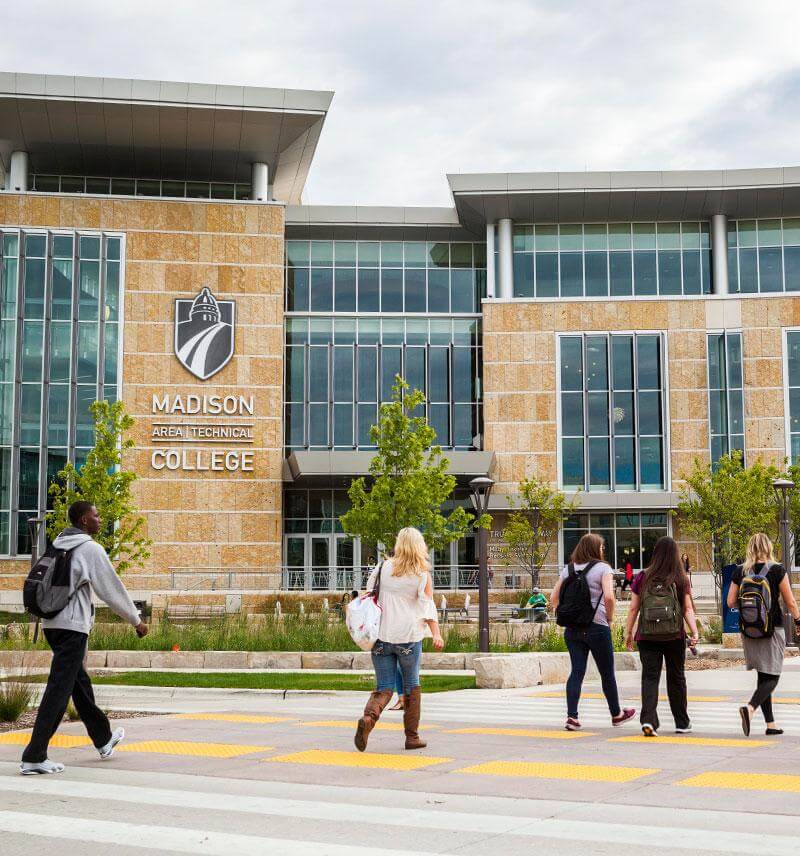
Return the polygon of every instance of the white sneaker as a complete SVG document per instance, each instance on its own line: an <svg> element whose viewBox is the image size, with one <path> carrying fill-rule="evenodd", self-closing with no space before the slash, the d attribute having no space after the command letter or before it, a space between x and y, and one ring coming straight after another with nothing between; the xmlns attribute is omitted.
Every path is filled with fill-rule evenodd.
<svg viewBox="0 0 800 856"><path fill-rule="evenodd" d="M27 775L50 774L63 772L65 768L63 764L46 759L41 762L21 762L20 767L20 774Z"/></svg>
<svg viewBox="0 0 800 856"><path fill-rule="evenodd" d="M642 732L645 737L658 737L657 732L655 728L651 724L647 723L642 723Z"/></svg>
<svg viewBox="0 0 800 856"><path fill-rule="evenodd" d="M112 757L114 749L119 742L124 738L125 734L124 728L120 727L113 731L111 740L104 746L98 750L102 760L106 760Z"/></svg>
<svg viewBox="0 0 800 856"><path fill-rule="evenodd" d="M691 723L682 728L676 727L675 732L677 734L687 734L692 733L692 725Z"/></svg>

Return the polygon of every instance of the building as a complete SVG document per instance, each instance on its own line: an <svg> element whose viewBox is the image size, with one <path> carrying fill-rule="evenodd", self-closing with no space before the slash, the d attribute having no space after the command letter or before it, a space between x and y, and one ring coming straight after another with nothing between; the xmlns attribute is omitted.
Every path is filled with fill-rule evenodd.
<svg viewBox="0 0 800 856"><path fill-rule="evenodd" d="M696 458L707 461L733 448L777 464L800 451L800 168L719 171L450 175L451 208L305 206L301 193L333 93L127 80L0 74L0 232L2 236L0 363L0 588L15 595L31 552L26 519L47 510L47 482L67 459L80 463L93 439L88 405L97 398L122 398L137 421L128 465L137 473L136 494L155 547L149 564L130 576L135 589L246 591L343 589L357 584L374 546L355 543L338 530L349 480L368 469L370 428L397 372L428 395L427 412L460 482L453 502L466 502L466 482L480 474L494 477L495 537L519 479L534 474L579 495L581 507L562 532L557 559L589 528L605 534L614 563L642 566L657 536L669 532L681 476ZM446 589L474 585L475 547L469 537L435 558L436 586ZM513 572L495 564L496 585L517 585ZM701 561L695 545L687 545L696 568Z"/></svg>

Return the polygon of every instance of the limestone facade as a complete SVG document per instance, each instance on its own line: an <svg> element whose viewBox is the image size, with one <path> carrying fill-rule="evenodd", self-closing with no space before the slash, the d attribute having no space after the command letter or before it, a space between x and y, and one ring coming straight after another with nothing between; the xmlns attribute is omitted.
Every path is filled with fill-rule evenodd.
<svg viewBox="0 0 800 856"><path fill-rule="evenodd" d="M111 198L79 198L29 193L22 195L0 194L0 225L113 232L123 235L124 326L121 369L122 397L136 422L133 435L136 444L125 464L136 472L135 497L147 521L147 533L153 541L152 556L141 573L155 575L147 580L148 588L169 588L169 572L180 568L257 570L270 575L269 581L261 580L260 589L280 586L283 374L283 304L284 208L281 204ZM236 301L235 355L219 372L203 382L181 365L174 353L175 298L194 298L206 285L218 299ZM227 421L251 424L252 442L217 445L201 441L190 444L153 438L153 396L253 396L253 413L242 416L158 415L163 422L223 423ZM229 449L253 453L251 471L154 469L151 453L166 446L195 453ZM0 572L20 578L20 561L6 562Z"/></svg>

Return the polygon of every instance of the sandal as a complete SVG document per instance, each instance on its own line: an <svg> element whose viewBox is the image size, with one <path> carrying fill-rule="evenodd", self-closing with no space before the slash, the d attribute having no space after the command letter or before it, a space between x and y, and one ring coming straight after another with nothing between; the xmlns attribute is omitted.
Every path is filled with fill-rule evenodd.
<svg viewBox="0 0 800 856"><path fill-rule="evenodd" d="M400 711L404 710L404 701L403 696L399 696L398 700L394 706L387 709L393 711Z"/></svg>

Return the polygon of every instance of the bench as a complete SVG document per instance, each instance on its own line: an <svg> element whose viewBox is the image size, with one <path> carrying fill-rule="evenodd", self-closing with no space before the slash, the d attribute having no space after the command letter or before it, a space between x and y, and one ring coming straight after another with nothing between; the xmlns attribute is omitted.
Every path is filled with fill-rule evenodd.
<svg viewBox="0 0 800 856"><path fill-rule="evenodd" d="M180 619L206 619L222 617L227 614L225 606L221 604L217 605L189 605L177 604L167 606L166 613L169 620Z"/></svg>

